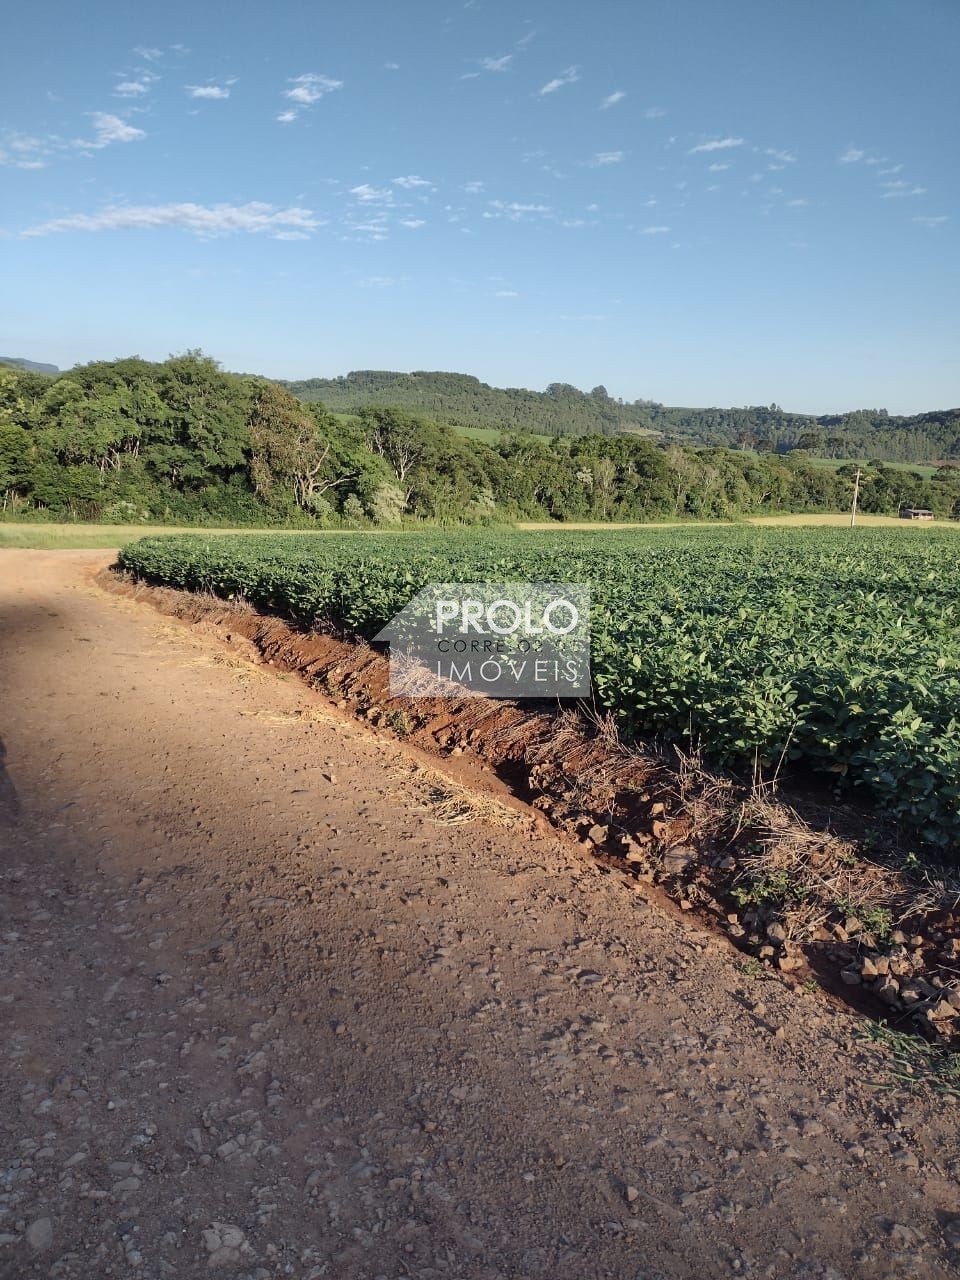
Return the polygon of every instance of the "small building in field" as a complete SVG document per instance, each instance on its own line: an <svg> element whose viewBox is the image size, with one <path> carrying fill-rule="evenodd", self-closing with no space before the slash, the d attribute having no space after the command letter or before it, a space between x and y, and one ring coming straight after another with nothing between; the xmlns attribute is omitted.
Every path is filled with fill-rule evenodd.
<svg viewBox="0 0 960 1280"><path fill-rule="evenodd" d="M909 507L901 507L899 513L901 519L918 520L933 520L934 516L933 512L929 509Z"/></svg>

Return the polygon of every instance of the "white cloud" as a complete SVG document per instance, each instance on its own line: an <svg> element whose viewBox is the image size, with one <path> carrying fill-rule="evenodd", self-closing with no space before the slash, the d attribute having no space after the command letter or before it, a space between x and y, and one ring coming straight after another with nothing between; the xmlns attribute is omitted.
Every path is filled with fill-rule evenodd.
<svg viewBox="0 0 960 1280"><path fill-rule="evenodd" d="M416 229L425 225L425 219L410 218L408 219L401 219L399 224L409 229Z"/></svg>
<svg viewBox="0 0 960 1280"><path fill-rule="evenodd" d="M150 90L150 82L145 76L134 80L128 80L120 81L113 90L114 96L129 98L135 98L147 94Z"/></svg>
<svg viewBox="0 0 960 1280"><path fill-rule="evenodd" d="M715 163L708 165L708 172L719 172L731 169L731 165L727 163Z"/></svg>
<svg viewBox="0 0 960 1280"><path fill-rule="evenodd" d="M324 224L309 209L297 207L279 209L264 202L250 202L241 206L227 204L207 205L185 202L159 205L115 205L107 207L94 214L70 214L27 229L22 235L32 237L71 231L96 232L102 231L179 229L204 237L238 233L263 233L290 238L293 232L302 236Z"/></svg>
<svg viewBox="0 0 960 1280"><path fill-rule="evenodd" d="M805 198L794 198L786 202L786 207L792 207L797 208L809 206L810 201Z"/></svg>
<svg viewBox="0 0 960 1280"><path fill-rule="evenodd" d="M406 190L412 190L418 188L432 188L433 184L429 181L417 175L408 175L395 178L392 180L393 184Z"/></svg>
<svg viewBox="0 0 960 1280"><path fill-rule="evenodd" d="M11 156L8 152L0 148L0 166L13 167L23 170L40 170L47 167L47 161L37 158Z"/></svg>
<svg viewBox="0 0 960 1280"><path fill-rule="evenodd" d="M137 46L132 50L137 55L147 61L156 61L161 59L163 50L151 47Z"/></svg>
<svg viewBox="0 0 960 1280"><path fill-rule="evenodd" d="M393 193L387 188L376 188L369 184L362 184L350 189L349 194L355 197L359 202L368 204L377 203L393 203Z"/></svg>
<svg viewBox="0 0 960 1280"><path fill-rule="evenodd" d="M379 241L385 241L388 237L387 215L383 212L370 211L365 220L361 222L349 216L345 224L346 238Z"/></svg>
<svg viewBox="0 0 960 1280"><path fill-rule="evenodd" d="M553 93L565 86L576 82L580 79L579 68L575 66L571 66L562 71L559 76L546 83L538 92L538 96L545 96Z"/></svg>
<svg viewBox="0 0 960 1280"><path fill-rule="evenodd" d="M878 170L878 176L886 176L895 175L901 172L903 168L903 164L897 164L890 167Z"/></svg>
<svg viewBox="0 0 960 1280"><path fill-rule="evenodd" d="M227 86L209 84L204 86L185 86L186 91L192 99L221 100L229 98L231 89Z"/></svg>
<svg viewBox="0 0 960 1280"><path fill-rule="evenodd" d="M595 154L592 162L594 166L607 166L617 164L622 161L624 154L620 149L615 151L600 152Z"/></svg>
<svg viewBox="0 0 960 1280"><path fill-rule="evenodd" d="M284 96L301 106L311 105L318 101L324 96L343 87L343 82L323 75L309 73L293 78L289 81L294 87L285 91Z"/></svg>
<svg viewBox="0 0 960 1280"><path fill-rule="evenodd" d="M662 118L666 116L666 110L660 107L655 106L646 109L643 114L645 118L650 120Z"/></svg>
<svg viewBox="0 0 960 1280"><path fill-rule="evenodd" d="M927 188L919 186L910 187L907 183L894 189L885 190L882 194L883 198L906 198L919 196L927 194Z"/></svg>
<svg viewBox="0 0 960 1280"><path fill-rule="evenodd" d="M744 144L744 139L736 137L724 137L717 139L713 139L697 145L690 149L689 154L708 153L732 148L740 146Z"/></svg>
<svg viewBox="0 0 960 1280"><path fill-rule="evenodd" d="M92 140L77 139L73 145L82 150L97 150L102 149L114 143L127 143L141 140L147 136L145 131L128 124L118 116L107 113L97 112L91 114L96 137Z"/></svg>
<svg viewBox="0 0 960 1280"><path fill-rule="evenodd" d="M43 138L7 130L3 136L0 145L0 166L14 167L24 170L39 170L47 167L48 159L64 147L63 141L54 134Z"/></svg>
<svg viewBox="0 0 960 1280"><path fill-rule="evenodd" d="M600 109L609 109L624 100L627 95L626 91L622 90L616 90L603 99Z"/></svg>
<svg viewBox="0 0 960 1280"><path fill-rule="evenodd" d="M503 216L515 221L521 220L530 217L540 217L550 215L553 210L548 206L540 204L513 202L506 202L499 200L494 200L489 202L491 209L496 210L494 214L484 214L485 217Z"/></svg>
<svg viewBox="0 0 960 1280"><path fill-rule="evenodd" d="M950 220L949 215L916 215L911 219L915 223L929 228L933 228L941 226Z"/></svg>
<svg viewBox="0 0 960 1280"><path fill-rule="evenodd" d="M486 57L479 59L479 64L484 71L495 73L505 72L513 60L513 54L508 54L495 57Z"/></svg>
<svg viewBox="0 0 960 1280"><path fill-rule="evenodd" d="M796 155L791 151L786 149L768 148L764 150L764 154L776 160L782 165L793 163L796 161Z"/></svg>
<svg viewBox="0 0 960 1280"><path fill-rule="evenodd" d="M865 159L867 154L866 151L850 146L838 158L838 162L842 164L848 164L857 163Z"/></svg>
<svg viewBox="0 0 960 1280"><path fill-rule="evenodd" d="M391 287L401 282L396 277L384 276L370 276L364 278L357 282L359 287L368 288L382 288Z"/></svg>
<svg viewBox="0 0 960 1280"><path fill-rule="evenodd" d="M500 298L516 298L520 296L517 290L502 289L496 291L494 296Z"/></svg>
<svg viewBox="0 0 960 1280"><path fill-rule="evenodd" d="M482 193L485 187L485 182L478 180L474 180L464 184L463 189L466 192L470 194L478 194Z"/></svg>
<svg viewBox="0 0 960 1280"><path fill-rule="evenodd" d="M653 225L644 227L641 234L651 236L671 233L671 229L669 226L659 225Z"/></svg>
<svg viewBox="0 0 960 1280"><path fill-rule="evenodd" d="M294 109L288 109L277 116L278 123L290 123L297 119L300 112L312 106L325 96L342 88L344 82L327 76L314 73L306 73L299 76L290 78L288 83L293 87L284 91L284 96L295 104Z"/></svg>

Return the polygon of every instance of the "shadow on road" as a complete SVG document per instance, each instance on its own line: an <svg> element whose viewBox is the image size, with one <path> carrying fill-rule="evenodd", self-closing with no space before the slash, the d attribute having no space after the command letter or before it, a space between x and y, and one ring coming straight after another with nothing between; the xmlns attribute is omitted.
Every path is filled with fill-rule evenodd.
<svg viewBox="0 0 960 1280"><path fill-rule="evenodd" d="M6 750L2 738L0 738L0 823L11 825L15 823L19 815L19 798L14 785L7 772L6 765Z"/></svg>

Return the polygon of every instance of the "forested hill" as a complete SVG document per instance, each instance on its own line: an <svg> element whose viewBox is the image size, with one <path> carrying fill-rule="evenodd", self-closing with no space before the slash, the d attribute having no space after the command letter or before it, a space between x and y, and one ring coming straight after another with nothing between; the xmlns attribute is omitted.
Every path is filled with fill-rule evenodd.
<svg viewBox="0 0 960 1280"><path fill-rule="evenodd" d="M553 383L543 392L514 388L494 388L469 375L440 372L357 371L337 378L284 382L285 386L304 402L322 402L333 412L349 413L363 407L391 406L426 415L450 426L532 431L549 435L618 434L651 434L664 441L785 452L798 446L818 455L835 458L862 457L913 462L960 458L960 408L897 418L880 409L817 417L786 412L776 405L738 408L699 408L673 407L646 400L627 402L611 397L602 385L586 393L566 383Z"/></svg>
<svg viewBox="0 0 960 1280"><path fill-rule="evenodd" d="M18 357L0 356L0 365L32 372L54 375L61 373L57 365L41 363Z"/></svg>

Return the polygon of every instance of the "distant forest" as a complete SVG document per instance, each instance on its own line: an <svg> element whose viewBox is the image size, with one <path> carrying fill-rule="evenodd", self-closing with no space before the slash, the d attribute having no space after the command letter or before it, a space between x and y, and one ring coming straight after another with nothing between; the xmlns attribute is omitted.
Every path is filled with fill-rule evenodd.
<svg viewBox="0 0 960 1280"><path fill-rule="evenodd" d="M818 417L787 412L776 405L739 408L676 408L645 400L626 402L611 397L602 385L586 393L566 383L552 383L544 392L493 388L471 376L453 373L357 371L338 378L288 381L283 384L301 400L323 402L331 411L351 413L361 407L387 405L423 414L454 427L483 427L560 436L597 433L611 436L625 433L654 434L663 441L785 453L797 447L826 458L864 458L917 463L960 458L960 408L897 418L878 408Z"/></svg>
<svg viewBox="0 0 960 1280"><path fill-rule="evenodd" d="M335 412L317 401L305 403L276 381L226 372L201 352L189 352L157 364L134 358L83 365L54 376L26 368L0 367L0 511L5 517L340 527L391 526L414 522L487 524L522 519L622 521L661 519L728 519L765 513L844 510L850 503L855 467L819 464L804 447L789 452L692 444L627 432L534 432L517 423L486 440L461 434L446 422L397 404L353 404L354 412ZM960 516L960 466L943 466L930 478L876 461L866 465L860 491L865 512L894 513L901 503L932 508L939 515ZM535 398L537 403L581 404L592 399L564 392ZM593 394L599 411L608 412L610 400ZM330 399L342 411L347 402Z"/></svg>

